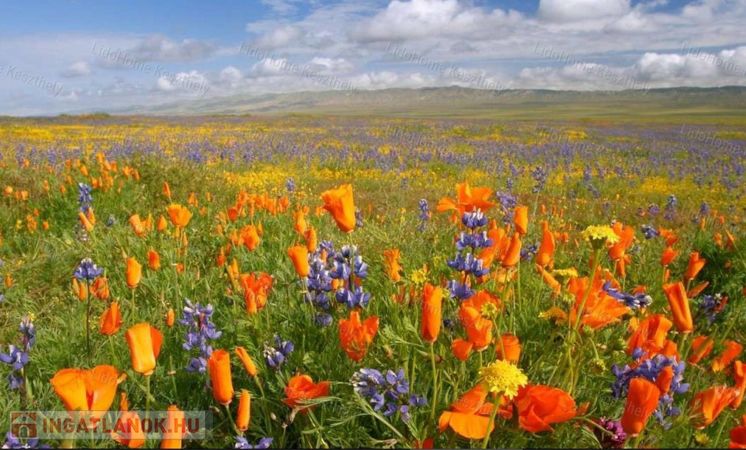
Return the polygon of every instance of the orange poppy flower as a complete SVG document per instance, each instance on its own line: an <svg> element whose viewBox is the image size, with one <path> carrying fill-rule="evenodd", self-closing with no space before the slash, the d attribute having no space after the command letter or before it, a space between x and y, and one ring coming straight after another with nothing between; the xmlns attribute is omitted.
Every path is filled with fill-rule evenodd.
<svg viewBox="0 0 746 450"><path fill-rule="evenodd" d="M518 413L519 426L524 430L533 433L552 430L551 424L565 422L577 416L577 408L574 399L566 392L560 389L542 385L528 385L519 389L518 394L514 400Z"/></svg>
<svg viewBox="0 0 746 450"><path fill-rule="evenodd" d="M126 282L127 286L132 289L136 288L141 280L142 276L142 267L134 257L129 257L126 261L126 268L125 272Z"/></svg>
<svg viewBox="0 0 746 450"><path fill-rule="evenodd" d="M628 394L624 411L621 421L621 425L626 433L634 436L640 433L644 428L650 416L658 406L659 400L661 393L658 387L654 383L644 378L638 377L632 379L629 384Z"/></svg>
<svg viewBox="0 0 746 450"><path fill-rule="evenodd" d="M160 258L159 254L154 250L150 248L147 255L148 259L148 265L149 269L153 270L157 270L159 269L161 265Z"/></svg>
<svg viewBox="0 0 746 450"><path fill-rule="evenodd" d="M308 249L304 246L297 245L289 248L287 252L292 261L294 267L297 274L301 279L307 277L310 272L310 265L308 261Z"/></svg>
<svg viewBox="0 0 746 450"><path fill-rule="evenodd" d="M78 215L79 220L84 228L87 232L91 232L94 228L94 223L90 221L89 217L86 216L83 212L79 212Z"/></svg>
<svg viewBox="0 0 746 450"><path fill-rule="evenodd" d="M692 364L696 364L700 361L708 356L712 352L714 345L714 341L706 336L697 336L692 340L691 349L692 352L687 361Z"/></svg>
<svg viewBox="0 0 746 450"><path fill-rule="evenodd" d="M730 432L730 437L729 448L746 449L746 425L741 425L733 428Z"/></svg>
<svg viewBox="0 0 746 450"><path fill-rule="evenodd" d="M270 289L271 289L273 280L270 274L264 273L255 274L242 274L240 277L240 283L244 291L244 297L246 309L249 314L254 314L263 309L266 304Z"/></svg>
<svg viewBox="0 0 746 450"><path fill-rule="evenodd" d="M673 260L674 260L678 253L672 247L668 246L664 249L664 250L662 254L660 262L662 266L666 267L666 266L670 265Z"/></svg>
<svg viewBox="0 0 746 450"><path fill-rule="evenodd" d="M173 309L174 308L169 308L166 313L165 320L167 327L172 328L175 322L175 313Z"/></svg>
<svg viewBox="0 0 746 450"><path fill-rule="evenodd" d="M577 323L577 318L579 310L585 298L585 304L582 311L581 324L597 330L617 321L624 315L630 311L628 307L606 294L602 287L604 280L599 277L591 283L587 277L581 278L572 278L568 284L568 291L575 296L575 302L570 313L570 319L572 324ZM590 289L587 297L585 297L585 290Z"/></svg>
<svg viewBox="0 0 746 450"><path fill-rule="evenodd" d="M162 215L160 215L158 220L156 226L157 231L162 232L166 230L168 226L168 224L166 218Z"/></svg>
<svg viewBox="0 0 746 450"><path fill-rule="evenodd" d="M688 282L696 277L697 275L706 264L706 259L700 257L699 252L692 252L689 259L687 268L684 274L684 280Z"/></svg>
<svg viewBox="0 0 746 450"><path fill-rule="evenodd" d="M132 366L134 371L147 376L152 374L156 366L156 361L161 349L163 337L159 330L146 323L139 323L129 328L125 334L130 352Z"/></svg>
<svg viewBox="0 0 746 450"><path fill-rule="evenodd" d="M90 292L96 297L101 300L108 300L110 296L110 291L108 281L106 277L98 277L91 283L90 288Z"/></svg>
<svg viewBox="0 0 746 450"><path fill-rule="evenodd" d="M226 351L221 349L213 351L208 360L208 371L211 382L214 400L223 405L228 405L232 400L234 392L231 375L230 354Z"/></svg>
<svg viewBox="0 0 746 450"><path fill-rule="evenodd" d="M129 223L137 237L143 237L147 234L148 230L147 226L143 222L138 214L133 214L129 219Z"/></svg>
<svg viewBox="0 0 746 450"><path fill-rule="evenodd" d="M462 361L466 361L473 350L473 344L467 340L459 338L453 341L451 347L452 352L456 358Z"/></svg>
<svg viewBox="0 0 746 450"><path fill-rule="evenodd" d="M321 194L321 198L324 203L324 209L328 211L332 216L340 230L344 232L350 232L354 230L356 223L355 212L355 208L353 196L353 189L351 184L344 184L335 189L331 189L326 191Z"/></svg>
<svg viewBox="0 0 746 450"><path fill-rule="evenodd" d="M514 233L509 245L501 261L502 267L506 268L513 267L520 262L520 253L522 244L519 233Z"/></svg>
<svg viewBox="0 0 746 450"><path fill-rule="evenodd" d="M735 341L731 340L727 340L725 343L725 349L721 355L713 360L712 364L712 368L713 372L717 372L721 371L729 366L741 353L743 348L742 345Z"/></svg>
<svg viewBox="0 0 746 450"><path fill-rule="evenodd" d="M235 352L241 361L246 371L249 375L253 377L257 376L258 372L257 368L253 361L244 347L239 346L235 348Z"/></svg>
<svg viewBox="0 0 746 450"><path fill-rule="evenodd" d="M111 434L113 439L122 446L129 448L141 448L146 442L145 433L142 422L138 414L134 412L125 410L121 412L115 423Z"/></svg>
<svg viewBox="0 0 746 450"><path fill-rule="evenodd" d="M192 217L192 213L188 208L183 206L179 204L172 204L167 207L167 213L171 222L175 227L182 228L186 227L190 221Z"/></svg>
<svg viewBox="0 0 746 450"><path fill-rule="evenodd" d="M626 352L630 355L637 349L642 349L646 355L651 357L660 352L664 345L669 331L674 324L662 314L653 314L642 320L629 338Z"/></svg>
<svg viewBox="0 0 746 450"><path fill-rule="evenodd" d="M439 335L442 318L442 302L444 295L444 289L434 286L427 282L423 289L423 301L422 314L421 333L424 341L432 343L436 341Z"/></svg>
<svg viewBox="0 0 746 450"><path fill-rule="evenodd" d="M90 369L67 368L57 371L50 382L56 394L62 401L66 410L91 413L91 417L101 418L111 406L115 398L119 374L115 367L108 365L101 365Z"/></svg>
<svg viewBox="0 0 746 450"><path fill-rule="evenodd" d="M746 368L740 360L734 361L733 375L735 383L735 387L738 392L738 394L730 404L731 408L735 409L739 408L746 393Z"/></svg>
<svg viewBox="0 0 746 450"><path fill-rule="evenodd" d="M552 291L554 294L558 294L561 292L562 286L559 282L553 275L538 264L536 266L537 270L541 275L544 282Z"/></svg>
<svg viewBox="0 0 746 450"><path fill-rule="evenodd" d="M182 448L182 440L186 430L185 414L175 405L170 405L167 409L166 425L165 423L166 430L163 435L160 445L160 449L178 449Z"/></svg>
<svg viewBox="0 0 746 450"><path fill-rule="evenodd" d="M493 322L482 317L480 311L472 307L462 305L459 309L459 317L467 333L468 341L473 344L474 350L479 351L483 350L492 343L493 336L492 334Z"/></svg>
<svg viewBox="0 0 746 450"><path fill-rule="evenodd" d="M505 333L501 335L500 340L496 345L496 349L497 359L506 360L513 363L517 363L520 358L522 348L518 337L509 333ZM503 349L505 354L503 356Z"/></svg>
<svg viewBox="0 0 746 450"><path fill-rule="evenodd" d="M470 187L468 182L456 184L457 199L453 199L446 197L442 198L437 204L436 209L439 212L453 210L457 211L460 216L465 212L470 212L479 209L485 212L496 204L489 199L493 198L493 193L492 189L485 187Z"/></svg>
<svg viewBox="0 0 746 450"><path fill-rule="evenodd" d="M673 316L673 321L678 331L684 333L690 333L693 329L693 321L690 309L689 301L683 283L679 282L674 284L668 284L663 286L664 292L668 300Z"/></svg>
<svg viewBox="0 0 746 450"><path fill-rule="evenodd" d="M738 397L738 393L737 389L725 386L715 386L698 393L693 397L690 407L695 414L694 425L696 429L703 429L715 421L722 411Z"/></svg>
<svg viewBox="0 0 746 450"><path fill-rule="evenodd" d="M248 390L242 389L241 391L238 409L236 419L236 426L240 431L245 432L249 428L250 418L251 396Z"/></svg>
<svg viewBox="0 0 746 450"><path fill-rule="evenodd" d="M350 359L357 362L361 361L367 352L368 347L372 342L378 330L379 320L378 316L372 316L361 322L360 316L358 310L352 310L348 319L341 319L339 322L339 338L341 346Z"/></svg>
<svg viewBox="0 0 746 450"><path fill-rule="evenodd" d="M402 267L400 264L400 249L388 249L383 251L385 269L388 276L391 281L395 282L399 282L401 279L401 275Z"/></svg>
<svg viewBox="0 0 746 450"><path fill-rule="evenodd" d="M302 407L302 403L305 401L327 396L329 394L330 386L330 381L322 381L318 383L314 383L311 377L303 374L299 374L292 377L285 388L285 399L282 401L291 408L297 408L303 413L308 407Z"/></svg>
<svg viewBox="0 0 746 450"><path fill-rule="evenodd" d="M524 236L527 232L528 224L528 206L517 205L514 210L513 222L515 229L519 234L520 236Z"/></svg>
<svg viewBox="0 0 746 450"><path fill-rule="evenodd" d="M549 266L551 267L553 263L553 257L555 249L555 239L553 233L551 232L547 221L542 221L542 238L541 243L536 255L536 262L540 267L545 268Z"/></svg>
<svg viewBox="0 0 746 450"><path fill-rule="evenodd" d="M247 225L240 230L240 241L249 251L253 251L257 248L261 241L261 239L257 227L253 225Z"/></svg>
<svg viewBox="0 0 746 450"><path fill-rule="evenodd" d="M438 430L442 432L449 428L462 437L475 440L484 438L494 430L494 423L490 423L490 415L495 407L493 403L486 401L488 392L483 385L479 384L467 392L451 405L449 410L442 413L438 421ZM502 418L509 419L512 415L512 410L507 402L502 399L497 412Z"/></svg>
<svg viewBox="0 0 746 450"><path fill-rule="evenodd" d="M113 301L110 306L105 310L100 319L100 333L104 335L113 335L120 329L122 322L122 318L118 303Z"/></svg>

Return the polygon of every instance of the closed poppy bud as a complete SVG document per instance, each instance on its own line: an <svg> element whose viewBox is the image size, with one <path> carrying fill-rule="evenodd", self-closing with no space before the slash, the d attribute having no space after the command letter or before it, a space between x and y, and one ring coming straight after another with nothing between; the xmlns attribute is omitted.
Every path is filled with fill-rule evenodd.
<svg viewBox="0 0 746 450"><path fill-rule="evenodd" d="M170 187L168 182L166 181L164 181L162 187L162 191L164 196L170 200L172 196Z"/></svg>
<svg viewBox="0 0 746 450"><path fill-rule="evenodd" d="M304 235L304 237L308 251L311 252L315 251L316 247L317 247L318 243L317 235L315 229L309 226Z"/></svg>
<svg viewBox="0 0 746 450"><path fill-rule="evenodd" d="M137 261L134 257L129 257L126 262L126 282L129 288L133 289L137 287L137 286L141 280L142 274L142 267Z"/></svg>
<svg viewBox="0 0 746 450"><path fill-rule="evenodd" d="M621 425L626 433L634 436L639 434L644 428L650 416L658 406L659 400L661 393L658 387L650 381L641 377L637 377L630 380L626 404L623 415L621 419Z"/></svg>
<svg viewBox="0 0 746 450"><path fill-rule="evenodd" d="M238 346L240 347L236 347L235 352L239 358L248 374L253 377L257 376L258 372L257 368L253 361L244 347Z"/></svg>
<svg viewBox="0 0 746 450"><path fill-rule="evenodd" d="M129 222L136 236L141 237L145 236L148 230L145 223L143 223L139 215L140 214L134 214L129 218Z"/></svg>
<svg viewBox="0 0 746 450"><path fill-rule="evenodd" d="M219 403L223 405L228 405L232 400L234 392L231 375L230 356L228 352L222 349L213 351L208 361L208 372L210 377L214 399Z"/></svg>
<svg viewBox="0 0 746 450"><path fill-rule="evenodd" d="M498 342L496 346L496 351L498 359L505 360L516 364L519 361L521 353L521 345L518 337L512 334L506 333L501 336L501 342Z"/></svg>
<svg viewBox="0 0 746 450"><path fill-rule="evenodd" d="M671 264L671 263L677 255L677 253L671 246L667 246L664 250L662 254L660 262L663 267L667 266Z"/></svg>
<svg viewBox="0 0 746 450"><path fill-rule="evenodd" d="M722 354L717 358L713 360L712 364L712 368L713 372L717 372L721 371L726 368L741 354L742 350L742 346L737 342L731 340L725 341L725 348Z"/></svg>
<svg viewBox="0 0 746 450"><path fill-rule="evenodd" d="M172 224L177 227L182 228L186 227L192 217L192 214L189 209L181 205L177 204L172 204L167 207L167 212Z"/></svg>
<svg viewBox="0 0 746 450"><path fill-rule="evenodd" d="M155 251L155 250L151 249L148 252L148 267L152 270L158 270L161 266L159 254Z"/></svg>
<svg viewBox="0 0 746 450"><path fill-rule="evenodd" d="M183 436L186 432L186 425L185 414L175 405L170 405L167 410L165 429L160 445L160 449L178 449L182 448L182 442Z"/></svg>
<svg viewBox="0 0 746 450"><path fill-rule="evenodd" d="M89 219L83 212L79 212L78 214L79 220L84 228L87 232L91 232L94 228L94 225Z"/></svg>
<svg viewBox="0 0 746 450"><path fill-rule="evenodd" d="M692 252L689 259L687 268L684 275L684 278L687 282L695 278L698 273L699 273L706 263L706 259L700 257L699 252Z"/></svg>
<svg viewBox="0 0 746 450"><path fill-rule="evenodd" d="M520 260L520 256L521 248L522 244L520 238L519 233L514 233L506 252L502 260L502 266L505 268L514 267Z"/></svg>
<svg viewBox="0 0 746 450"><path fill-rule="evenodd" d="M299 277L304 278L308 276L310 272L310 266L308 260L308 251L306 247L297 245L299 246L293 246L288 249L288 255L291 259L296 272Z"/></svg>
<svg viewBox="0 0 746 450"><path fill-rule="evenodd" d="M301 235L305 234L308 226L305 218L305 214L303 210L299 210L294 212L294 227L295 231Z"/></svg>
<svg viewBox="0 0 746 450"><path fill-rule="evenodd" d="M542 240L536 255L536 263L543 268L551 265L555 249L555 239L553 234L549 229L547 221L542 221Z"/></svg>
<svg viewBox="0 0 746 450"><path fill-rule="evenodd" d="M663 285L663 289L667 298L672 312L674 324L679 332L686 333L693 331L693 321L690 309L689 302L683 283L679 283Z"/></svg>
<svg viewBox="0 0 746 450"><path fill-rule="evenodd" d="M119 330L122 323L122 318L118 303L113 301L109 308L106 309L102 315L100 321L100 333L104 335L113 335Z"/></svg>
<svg viewBox="0 0 746 450"><path fill-rule="evenodd" d="M671 366L665 366L660 372L656 378L655 381L656 386L658 387L662 394L668 393L672 381L674 376L673 367Z"/></svg>
<svg viewBox="0 0 746 450"><path fill-rule="evenodd" d="M236 418L236 425L238 429L243 432L249 428L250 418L251 395L248 390L242 389L241 391L237 415Z"/></svg>
<svg viewBox="0 0 746 450"><path fill-rule="evenodd" d="M161 349L163 337L159 330L146 323L139 323L128 329L125 335L130 352L132 367L135 372L148 376L152 374L156 366L156 361Z"/></svg>
<svg viewBox="0 0 746 450"><path fill-rule="evenodd" d="M157 231L162 232L166 230L168 226L168 223L166 219L163 215L160 215L157 222L156 227Z"/></svg>
<svg viewBox="0 0 746 450"><path fill-rule="evenodd" d="M528 206L516 206L514 210L514 215L513 220L516 231L523 237L527 232L528 222Z"/></svg>
<svg viewBox="0 0 746 450"><path fill-rule="evenodd" d="M81 281L76 278L72 278L72 288L73 292L79 300L83 301L87 299L88 295L88 286L86 282ZM10 287L7 281L10 275L6 275L6 287ZM12 280L10 283L12 287Z"/></svg>
<svg viewBox="0 0 746 450"><path fill-rule="evenodd" d="M386 271L386 273L391 281L395 282L399 282L401 279L401 275L402 267L400 263L400 250L395 248L393 249L388 249L384 250L383 254L384 258L384 264Z"/></svg>
<svg viewBox="0 0 746 450"><path fill-rule="evenodd" d="M166 324L169 328L173 327L173 326L175 322L175 313L173 309L174 308L169 308L166 315Z"/></svg>
<svg viewBox="0 0 746 450"><path fill-rule="evenodd" d="M337 188L325 191L321 195L324 205L324 209L328 211L332 216L340 230L344 232L350 232L354 230L356 223L355 212L355 208L353 196L353 189L351 184L345 184Z"/></svg>
<svg viewBox="0 0 746 450"><path fill-rule="evenodd" d="M422 321L421 328L423 340L432 343L436 341L439 335L442 319L442 300L444 296L444 292L442 288L426 283L423 289L423 298Z"/></svg>

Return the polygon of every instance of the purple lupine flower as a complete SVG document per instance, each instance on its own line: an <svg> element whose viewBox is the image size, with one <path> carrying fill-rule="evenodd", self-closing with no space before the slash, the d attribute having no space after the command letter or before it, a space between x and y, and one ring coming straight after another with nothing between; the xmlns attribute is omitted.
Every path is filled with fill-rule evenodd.
<svg viewBox="0 0 746 450"><path fill-rule="evenodd" d="M477 210L470 212L465 212L462 217L462 223L468 228L472 230L485 226L488 222L487 218L481 210L477 209Z"/></svg>
<svg viewBox="0 0 746 450"><path fill-rule="evenodd" d="M449 280L447 287L452 297L459 300L466 300L474 295L475 293L468 284L459 282L455 280Z"/></svg>
<svg viewBox="0 0 746 450"><path fill-rule="evenodd" d="M638 294L631 294L622 292L617 289L613 288L610 281L606 281L602 288L609 296L617 300L632 309L639 309L648 307L653 301L652 297L644 293Z"/></svg>
<svg viewBox="0 0 746 450"><path fill-rule="evenodd" d="M78 183L78 199L81 212L87 213L91 205L93 200L92 193L92 187L84 183Z"/></svg>
<svg viewBox="0 0 746 450"><path fill-rule="evenodd" d="M29 438L24 445L19 438L10 431L6 433L6 438L1 448L6 449L48 449L52 447L40 444L39 438Z"/></svg>
<svg viewBox="0 0 746 450"><path fill-rule="evenodd" d="M548 176L547 170L544 167L538 166L532 170L531 175L535 182L535 184L531 191L534 193L538 193L542 191L545 187Z"/></svg>
<svg viewBox="0 0 746 450"><path fill-rule="evenodd" d="M704 295L697 304L701 313L705 315L710 325L716 321L720 313L722 313L727 304L727 298L718 293L714 295Z"/></svg>
<svg viewBox="0 0 746 450"><path fill-rule="evenodd" d="M296 189L296 185L294 179L291 177L287 179L285 184L286 188L286 189L289 193L293 193Z"/></svg>
<svg viewBox="0 0 746 450"><path fill-rule="evenodd" d="M234 448L237 449L247 450L256 449L265 449L269 448L273 441L273 438L269 437L261 438L257 444L253 445L248 442L247 439L242 436L236 436L235 438L236 442Z"/></svg>
<svg viewBox="0 0 746 450"><path fill-rule="evenodd" d="M79 264L74 271L73 276L80 281L84 281L91 282L103 274L104 270L100 268L89 258L84 258Z"/></svg>
<svg viewBox="0 0 746 450"><path fill-rule="evenodd" d="M625 442L627 437L619 420L613 420L602 417L595 421L600 427L608 432L603 432L595 428L593 430L594 434L603 448L623 448Z"/></svg>
<svg viewBox="0 0 746 450"><path fill-rule="evenodd" d="M199 355L191 358L187 365L186 370L189 372L194 372L205 373L207 366L207 362L213 350L209 342L219 338L222 334L211 320L214 310L211 304L203 306L199 303L194 304L187 298L182 313L182 317L179 321L180 324L186 326L186 330L184 342L181 346L186 350L199 349Z"/></svg>
<svg viewBox="0 0 746 450"><path fill-rule="evenodd" d="M411 409L427 405L427 401L423 396L410 394L410 387L401 368L397 373L390 369L384 374L373 368L362 368L354 373L350 381L356 394L360 395L370 403L375 411L382 411L383 416L390 417L398 413L403 422L408 422L411 418Z"/></svg>
<svg viewBox="0 0 746 450"><path fill-rule="evenodd" d="M654 227L650 225L645 224L641 226L642 233L643 233L646 239L651 239L660 235L659 231Z"/></svg>
<svg viewBox="0 0 746 450"><path fill-rule="evenodd" d="M289 356L294 350L294 344L290 341L282 340L278 335L274 335L274 345L265 344L263 353L266 362L269 367L273 369L278 370Z"/></svg>
<svg viewBox="0 0 746 450"><path fill-rule="evenodd" d="M429 205L426 199L422 198L424 199L420 199L418 204L420 212L419 215L420 222L417 229L421 232L424 231L426 225L430 218L430 214Z"/></svg>

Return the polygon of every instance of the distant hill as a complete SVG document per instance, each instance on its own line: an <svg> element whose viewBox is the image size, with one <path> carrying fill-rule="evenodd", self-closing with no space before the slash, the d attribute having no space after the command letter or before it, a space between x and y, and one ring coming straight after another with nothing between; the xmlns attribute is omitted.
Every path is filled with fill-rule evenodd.
<svg viewBox="0 0 746 450"><path fill-rule="evenodd" d="M540 118L573 119L584 118L611 119L629 116L654 118L664 116L670 119L680 116L723 117L746 117L746 87L692 88L674 88L645 90L601 91L507 90L496 91L454 87L438 87L440 88L327 91L255 95L242 95L169 103L156 106L133 107L110 112L115 114L178 115L251 114L276 114L299 113L342 115L372 115L430 117L469 117L535 119Z"/></svg>

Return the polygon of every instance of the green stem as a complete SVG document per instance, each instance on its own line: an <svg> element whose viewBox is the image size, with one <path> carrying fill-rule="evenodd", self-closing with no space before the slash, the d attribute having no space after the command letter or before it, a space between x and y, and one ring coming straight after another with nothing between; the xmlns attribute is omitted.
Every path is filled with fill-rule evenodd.
<svg viewBox="0 0 746 450"><path fill-rule="evenodd" d="M436 409L436 405L438 397L438 391L437 374L436 361L434 347L434 342L431 342L430 349L430 353L432 369L433 398L432 399L431 421L433 421L435 417Z"/></svg>
<svg viewBox="0 0 746 450"><path fill-rule="evenodd" d="M86 278L86 340L87 358L89 366L91 365L91 358L90 335L90 289L90 283Z"/></svg>
<svg viewBox="0 0 746 450"><path fill-rule="evenodd" d="M486 449L488 444L491 433L491 428L494 427L496 415L499 407L497 402L499 401L495 398L494 406L491 412L490 418L487 427L487 431L484 438L482 442L481 448Z"/></svg>

